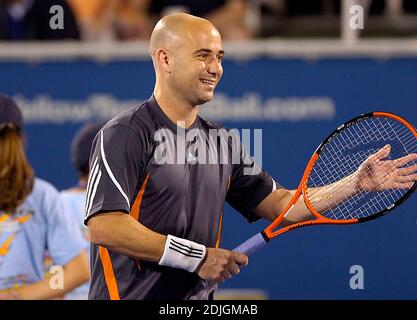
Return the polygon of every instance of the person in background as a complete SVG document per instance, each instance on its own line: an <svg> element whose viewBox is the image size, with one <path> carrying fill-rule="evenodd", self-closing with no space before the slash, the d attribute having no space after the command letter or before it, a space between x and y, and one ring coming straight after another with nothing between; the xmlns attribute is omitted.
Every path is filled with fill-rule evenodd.
<svg viewBox="0 0 417 320"><path fill-rule="evenodd" d="M79 26L81 39L87 41L96 41L115 40L114 33L112 27L112 19L113 13L111 9L113 0L68 0L68 2L74 12L76 18Z"/></svg>
<svg viewBox="0 0 417 320"><path fill-rule="evenodd" d="M150 0L68 0L75 13L81 29L82 39L89 41L124 40L131 40L148 39L153 27L153 22L147 11Z"/></svg>
<svg viewBox="0 0 417 320"><path fill-rule="evenodd" d="M16 41L23 40L63 40L67 39L76 40L80 40L80 35L77 23L75 17L71 8L65 0L2 0L0 3L0 39L5 40L12 40ZM52 29L50 23L56 12L51 13L51 8L57 5L63 9L63 18L64 28L60 29Z"/></svg>
<svg viewBox="0 0 417 320"><path fill-rule="evenodd" d="M89 257L89 241L88 230L82 221L84 221L87 183L89 171L89 159L91 147L94 138L104 124L105 123L87 123L75 134L71 146L71 161L78 174L79 179L76 187L66 190L61 191L61 198L68 216L72 218L79 227L88 245L86 249L87 254ZM89 282L66 295L65 299L72 300L88 300Z"/></svg>
<svg viewBox="0 0 417 320"><path fill-rule="evenodd" d="M204 18L213 23L222 35L223 40L238 40L249 39L254 36L253 32L246 23L246 16L248 9L248 4L246 0L213 0L203 1L181 0L155 0L150 2L149 7L150 14L156 16L156 20L166 15L178 12L188 13L192 15Z"/></svg>
<svg viewBox="0 0 417 320"><path fill-rule="evenodd" d="M149 38L155 23L147 11L148 6L153 1L147 0L116 0L117 4L115 8L116 17L114 26L117 38L120 40L148 40Z"/></svg>
<svg viewBox="0 0 417 320"><path fill-rule="evenodd" d="M59 298L89 280L89 273L87 257L84 249L86 245L79 230L76 225L63 209L63 205L58 192L52 185L36 177L34 172L25 155L23 132L23 118L21 112L13 100L0 94L0 300L7 299L54 299ZM47 249L55 265L63 268L56 268L51 279L43 276L44 254Z"/></svg>

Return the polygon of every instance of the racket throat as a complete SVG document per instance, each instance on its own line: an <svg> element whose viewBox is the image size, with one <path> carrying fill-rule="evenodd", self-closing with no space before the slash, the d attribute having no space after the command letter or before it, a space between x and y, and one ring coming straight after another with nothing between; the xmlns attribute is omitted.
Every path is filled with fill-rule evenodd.
<svg viewBox="0 0 417 320"><path fill-rule="evenodd" d="M293 203L286 213L285 212L284 218L286 218L291 212L294 208L296 204L297 203Z"/></svg>
<svg viewBox="0 0 417 320"><path fill-rule="evenodd" d="M265 230L261 231L260 233L265 241L266 243L270 241L271 240L267 235L265 232Z"/></svg>

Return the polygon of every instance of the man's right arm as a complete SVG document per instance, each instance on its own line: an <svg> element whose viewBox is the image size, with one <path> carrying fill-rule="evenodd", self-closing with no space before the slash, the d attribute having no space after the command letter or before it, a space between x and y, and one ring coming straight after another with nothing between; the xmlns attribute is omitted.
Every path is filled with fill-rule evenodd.
<svg viewBox="0 0 417 320"><path fill-rule="evenodd" d="M97 214L91 217L88 222L92 243L105 247L112 251L129 256L135 259L155 262L159 263L164 254L164 250L167 242L167 236L160 234L149 229L127 214L122 212L108 212L101 214ZM195 272L203 279L216 282L222 282L239 273L239 266L248 264L248 259L246 255L232 251L216 248L207 248L205 257L202 260Z"/></svg>
<svg viewBox="0 0 417 320"><path fill-rule="evenodd" d="M112 213L97 214L89 219L88 224L92 243L105 247L111 250L131 257L135 259L156 262L160 260L163 254L164 247L167 237L148 229L128 214L121 212L110 212Z"/></svg>

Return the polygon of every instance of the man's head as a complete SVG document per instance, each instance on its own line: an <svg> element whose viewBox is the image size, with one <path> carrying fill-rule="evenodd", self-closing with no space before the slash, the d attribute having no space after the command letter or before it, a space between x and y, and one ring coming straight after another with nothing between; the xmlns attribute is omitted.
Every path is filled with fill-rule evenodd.
<svg viewBox="0 0 417 320"><path fill-rule="evenodd" d="M166 16L157 23L152 33L150 41L150 51L156 72L157 82L157 90L166 90L177 99L183 100L193 106L199 105L209 101L213 98L214 90L223 73L223 69L221 64L224 53L223 50L221 37L217 29L207 20L183 13Z"/></svg>

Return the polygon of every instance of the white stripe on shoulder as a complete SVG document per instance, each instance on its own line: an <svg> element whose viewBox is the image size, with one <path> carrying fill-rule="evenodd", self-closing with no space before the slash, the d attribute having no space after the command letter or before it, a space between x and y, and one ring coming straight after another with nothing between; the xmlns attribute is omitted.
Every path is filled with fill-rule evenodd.
<svg viewBox="0 0 417 320"><path fill-rule="evenodd" d="M276 183L274 179L272 178L271 177L273 184L272 191L273 193L276 189L277 191Z"/></svg>
<svg viewBox="0 0 417 320"><path fill-rule="evenodd" d="M91 196L90 203L86 211L88 213L90 212L93 202L94 198L96 194L97 188L101 178L102 174L101 170L100 170L97 178L95 182L93 187Z"/></svg>
<svg viewBox="0 0 417 320"><path fill-rule="evenodd" d="M88 203L90 198L91 190L91 185L92 185L94 180L95 180L98 169L98 158L97 156L90 171L89 177L88 181L86 195L87 193L86 202L86 208L88 207Z"/></svg>
<svg viewBox="0 0 417 320"><path fill-rule="evenodd" d="M99 171L99 167L98 162L93 168L92 174L91 175L89 179L87 190L86 207L85 206L86 214L86 215L90 214L88 208L91 207L90 204L92 201L94 197L92 197L92 189L95 184L95 183L97 180L97 176Z"/></svg>
<svg viewBox="0 0 417 320"><path fill-rule="evenodd" d="M104 138L104 135L103 130L100 131L101 139L101 156L107 172L110 177L112 181L125 199L127 203L129 210L130 208L130 203L129 199L126 194L123 190L119 183L115 178L112 172L110 167L107 162L104 150L103 142Z"/></svg>

